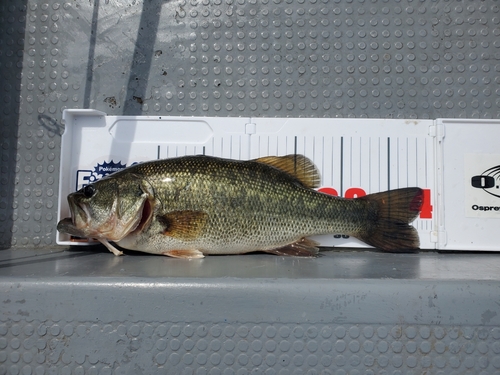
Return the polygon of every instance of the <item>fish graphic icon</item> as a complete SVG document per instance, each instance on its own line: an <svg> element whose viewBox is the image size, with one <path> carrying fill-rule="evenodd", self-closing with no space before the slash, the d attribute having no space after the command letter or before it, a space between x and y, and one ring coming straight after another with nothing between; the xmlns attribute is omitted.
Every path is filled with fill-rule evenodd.
<svg viewBox="0 0 500 375"><path fill-rule="evenodd" d="M500 165L497 165L486 170L480 175L473 176L471 179L471 184L474 188L478 188L482 189L487 193L493 196L500 198Z"/></svg>

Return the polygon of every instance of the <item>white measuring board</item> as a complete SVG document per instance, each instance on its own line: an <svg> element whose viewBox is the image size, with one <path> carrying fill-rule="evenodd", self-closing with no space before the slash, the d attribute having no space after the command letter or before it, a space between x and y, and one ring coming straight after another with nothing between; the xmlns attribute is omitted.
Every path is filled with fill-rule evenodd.
<svg viewBox="0 0 500 375"><path fill-rule="evenodd" d="M58 220L69 216L66 195L114 171L137 162L188 155L202 154L241 160L246 160L271 155L302 154L314 161L322 174L321 191L349 198L371 193L404 187L417 186L424 189L425 201L421 215L413 224L419 232L422 249L439 249L500 250L500 243L493 247L476 242L469 246L463 238L453 242L446 228L452 224L444 221L445 215L439 212L440 206L444 207L443 165L444 161L443 140L436 129L441 129L443 120L363 119L259 118L172 117L156 116L109 116L97 110L64 110L65 131L62 140ZM358 240L339 234L312 237L323 246L368 247ZM57 243L64 245L84 245L90 242L73 241L68 235L57 233ZM452 220L466 219L463 211L461 216L454 212ZM500 122L497 122L496 132L500 131ZM461 148L454 147L455 152L461 153Z"/></svg>

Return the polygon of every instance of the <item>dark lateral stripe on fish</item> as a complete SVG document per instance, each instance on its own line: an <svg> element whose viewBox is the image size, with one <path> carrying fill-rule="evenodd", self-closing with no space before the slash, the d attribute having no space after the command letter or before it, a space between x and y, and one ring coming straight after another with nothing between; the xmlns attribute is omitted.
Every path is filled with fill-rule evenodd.
<svg viewBox="0 0 500 375"><path fill-rule="evenodd" d="M207 215L205 212L189 210L183 211L173 211L161 216L157 216L158 220L165 226L164 235L187 240L192 240L198 237L206 223Z"/></svg>

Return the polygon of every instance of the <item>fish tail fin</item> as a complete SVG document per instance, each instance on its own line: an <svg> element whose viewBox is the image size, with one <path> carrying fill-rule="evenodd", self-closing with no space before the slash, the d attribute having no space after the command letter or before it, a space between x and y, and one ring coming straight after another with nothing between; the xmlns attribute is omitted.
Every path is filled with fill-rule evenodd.
<svg viewBox="0 0 500 375"><path fill-rule="evenodd" d="M364 231L357 234L356 237L370 245L385 251L396 252L414 251L419 249L420 242L417 230L409 224L419 215L422 207L424 194L422 189L414 187L415 188L405 188L372 194L359 198L368 201L373 210L371 222Z"/></svg>

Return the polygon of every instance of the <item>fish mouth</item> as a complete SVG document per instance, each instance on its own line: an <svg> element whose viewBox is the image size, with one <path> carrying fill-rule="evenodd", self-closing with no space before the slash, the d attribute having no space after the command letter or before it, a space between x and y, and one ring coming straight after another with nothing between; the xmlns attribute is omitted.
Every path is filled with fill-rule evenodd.
<svg viewBox="0 0 500 375"><path fill-rule="evenodd" d="M88 209L84 204L80 203L74 198L73 194L68 195L68 202L71 216L67 218L61 219L57 225L57 230L62 233L66 233L73 236L87 238L85 237L89 237L88 228L88 222L90 217L90 213Z"/></svg>
<svg viewBox="0 0 500 375"><path fill-rule="evenodd" d="M79 227L83 225L88 226L89 222L91 216L89 210L85 204L76 200L72 194L68 196L68 201L73 225Z"/></svg>
<svg viewBox="0 0 500 375"><path fill-rule="evenodd" d="M57 230L62 233L66 233L72 236L80 237L84 238L88 236L80 229L75 226L73 221L74 221L72 217L68 217L70 218L65 218L59 221L57 225Z"/></svg>

